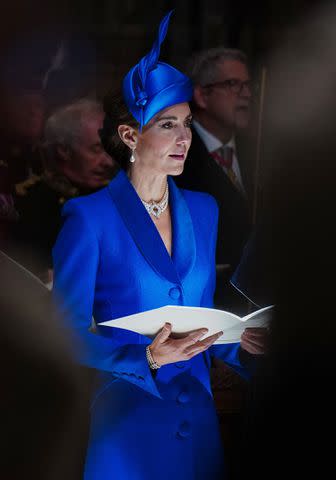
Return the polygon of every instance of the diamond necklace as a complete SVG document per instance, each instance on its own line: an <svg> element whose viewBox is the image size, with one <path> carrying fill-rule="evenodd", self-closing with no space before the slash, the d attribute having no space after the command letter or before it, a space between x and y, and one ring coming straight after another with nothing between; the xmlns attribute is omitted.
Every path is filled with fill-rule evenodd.
<svg viewBox="0 0 336 480"><path fill-rule="evenodd" d="M168 205L169 194L168 183L167 183L165 191L163 196L161 200L157 202L153 201L153 200L150 202L146 202L140 198L142 203L146 209L149 214L154 216L158 219L161 215L166 209Z"/></svg>

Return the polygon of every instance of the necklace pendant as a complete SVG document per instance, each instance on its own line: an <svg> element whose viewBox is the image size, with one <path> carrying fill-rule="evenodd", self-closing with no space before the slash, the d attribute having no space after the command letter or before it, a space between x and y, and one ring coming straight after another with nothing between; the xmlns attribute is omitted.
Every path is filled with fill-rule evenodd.
<svg viewBox="0 0 336 480"><path fill-rule="evenodd" d="M168 183L163 197L160 202L151 201L150 203L146 202L141 199L141 201L144 206L149 214L154 216L155 218L159 218L161 215L166 209L168 205L168 198L169 196Z"/></svg>
<svg viewBox="0 0 336 480"><path fill-rule="evenodd" d="M157 218L159 218L162 212L162 210L159 205L155 204L151 205L151 214L152 214Z"/></svg>

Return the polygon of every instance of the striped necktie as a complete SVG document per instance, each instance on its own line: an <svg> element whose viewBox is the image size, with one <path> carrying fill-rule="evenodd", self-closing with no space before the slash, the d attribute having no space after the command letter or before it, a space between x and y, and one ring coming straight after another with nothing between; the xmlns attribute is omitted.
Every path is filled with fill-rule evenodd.
<svg viewBox="0 0 336 480"><path fill-rule="evenodd" d="M242 188L236 175L232 167L233 161L233 155L234 149L230 146L222 146L210 154L220 166L224 167L226 173L230 180L237 189L242 192Z"/></svg>

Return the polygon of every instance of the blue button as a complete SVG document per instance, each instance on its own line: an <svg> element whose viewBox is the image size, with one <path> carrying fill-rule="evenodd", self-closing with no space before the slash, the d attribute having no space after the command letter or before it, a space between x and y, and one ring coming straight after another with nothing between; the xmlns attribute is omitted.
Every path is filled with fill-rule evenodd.
<svg viewBox="0 0 336 480"><path fill-rule="evenodd" d="M191 426L189 422L185 421L180 425L177 433L178 435L179 436L184 438L189 436L191 432Z"/></svg>
<svg viewBox="0 0 336 480"><path fill-rule="evenodd" d="M188 392L183 391L178 394L177 399L178 402L184 404L182 403L186 403L190 401L190 396Z"/></svg>
<svg viewBox="0 0 336 480"><path fill-rule="evenodd" d="M179 287L174 287L170 289L169 294L170 297L175 300L179 299L181 295L181 291Z"/></svg>
<svg viewBox="0 0 336 480"><path fill-rule="evenodd" d="M184 368L185 364L185 363L180 362L176 362L175 365L176 367L181 369Z"/></svg>

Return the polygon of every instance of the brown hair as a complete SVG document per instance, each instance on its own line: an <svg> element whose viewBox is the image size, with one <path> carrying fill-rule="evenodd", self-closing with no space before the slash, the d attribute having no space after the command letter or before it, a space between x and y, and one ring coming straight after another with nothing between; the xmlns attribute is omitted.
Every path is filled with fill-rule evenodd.
<svg viewBox="0 0 336 480"><path fill-rule="evenodd" d="M105 115L103 128L100 132L102 142L105 149L119 164L123 169L127 168L131 154L131 150L127 147L118 134L118 125L128 125L135 128L139 128L139 123L137 122L129 111L123 98L121 90L109 92L104 99L103 103Z"/></svg>

